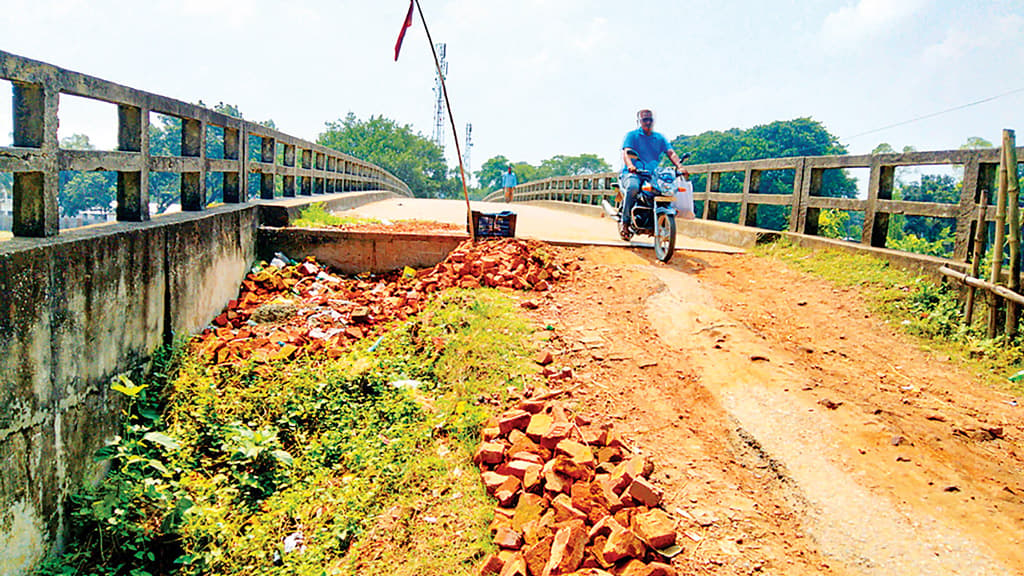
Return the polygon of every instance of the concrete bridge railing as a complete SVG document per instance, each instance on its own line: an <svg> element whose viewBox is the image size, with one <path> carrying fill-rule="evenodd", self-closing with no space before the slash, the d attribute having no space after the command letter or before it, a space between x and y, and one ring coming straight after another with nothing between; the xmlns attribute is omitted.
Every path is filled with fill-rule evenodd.
<svg viewBox="0 0 1024 576"><path fill-rule="evenodd" d="M833 209L864 212L864 222L861 243L884 249L888 235L889 219L894 214L955 219L955 238L953 260L966 261L972 237L981 189L992 191L999 160L999 149L977 149L870 155L794 157L693 165L687 166L693 176L704 175L706 185L704 191L695 191L694 200L704 204L698 217L716 221L721 204L737 204L739 208L739 224L756 227L758 206L772 205L789 207L788 230L800 234L818 235L821 210ZM515 188L513 200L517 202L548 200L597 205L604 199L613 200L617 190L618 174L611 172L580 176L557 177L521 184ZM963 167L963 182L961 196L956 204L893 200L896 167L925 165ZM825 171L867 167L870 172L866 199L826 197L821 195ZM762 194L760 188L763 173L771 171L793 171L792 194ZM742 174L743 192L723 192L720 188L722 176L731 173ZM991 200L985 210L985 221L994 221L995 209ZM500 191L487 196L484 200L495 201L503 197ZM1024 148L1019 148L1018 157L1023 157Z"/></svg>
<svg viewBox="0 0 1024 576"><path fill-rule="evenodd" d="M0 171L14 171L14 238L0 242L0 576L28 574L47 553L60 550L71 523L71 495L103 478L105 465L93 461L95 451L120 432L124 397L109 388L123 374L135 379L146 369L158 347L201 330L237 295L239 284L260 253L259 231L262 224L281 226L304 205L316 201L338 209L409 193L409 187L377 166L280 132L189 104L0 52L0 78L12 80L14 90L14 147L0 147ZM60 170L117 171L117 223L59 231L57 201ZM56 139L60 94L72 94L114 103L118 111L118 151L61 150ZM180 173L182 212L150 219L148 193L150 171ZM166 114L182 119L182 156L166 157L149 154L149 114ZM223 173L224 205L208 206L205 187L207 172ZM224 158L207 158L204 139L213 125L224 130ZM247 199L250 178L259 183L260 199ZM259 152L258 161L249 157L250 140ZM289 198L271 199L279 186Z"/></svg>
<svg viewBox="0 0 1024 576"><path fill-rule="evenodd" d="M270 128L187 103L0 51L0 78L13 82L13 147L0 147L0 171L14 172L13 209L13 235L39 238L59 233L58 203L59 171L117 171L117 220L122 221L144 221L149 219L149 172L180 173L180 203L184 211L202 211L207 207L206 173L222 173L224 203L246 203L250 179L258 178L261 199L273 198L279 178L285 197L350 191L385 190L411 197L408 186L380 167L328 148L280 132ZM60 94L73 95L116 104L118 116L118 146L116 151L66 150L59 147L57 132ZM150 153L149 129L151 112L181 119L181 157L155 156ZM224 133L223 158L208 158L205 143L210 127L219 127ZM259 161L249 160L251 140L259 142Z"/></svg>

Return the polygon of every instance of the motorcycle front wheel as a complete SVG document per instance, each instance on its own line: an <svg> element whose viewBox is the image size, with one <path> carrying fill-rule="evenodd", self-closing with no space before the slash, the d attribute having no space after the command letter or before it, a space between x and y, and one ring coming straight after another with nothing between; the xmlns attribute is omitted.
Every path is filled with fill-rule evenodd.
<svg viewBox="0 0 1024 576"><path fill-rule="evenodd" d="M673 215L663 213L656 215L654 229L654 249L656 257L659 261L666 263L670 260L674 252L676 239L676 223Z"/></svg>

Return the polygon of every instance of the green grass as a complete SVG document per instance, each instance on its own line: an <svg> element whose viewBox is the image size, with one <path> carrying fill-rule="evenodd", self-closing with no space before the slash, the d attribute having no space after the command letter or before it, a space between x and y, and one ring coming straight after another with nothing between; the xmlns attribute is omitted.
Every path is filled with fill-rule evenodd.
<svg viewBox="0 0 1024 576"><path fill-rule="evenodd" d="M890 266L887 261L867 255L835 250L815 250L801 247L783 239L757 247L755 254L777 260L841 286L859 287L872 311L917 338L923 347L939 351L974 372L986 382L1024 396L1024 386L1010 382L1009 378L1024 368L1024 347L1020 341L1010 342L1002 337L992 340L984 337L984 323L988 315L987 298L977 298L973 326L963 325L962 305L954 287Z"/></svg>
<svg viewBox="0 0 1024 576"><path fill-rule="evenodd" d="M529 329L511 298L496 291L446 291L417 318L393 327L373 353L368 351L372 342L359 342L347 356L334 360L318 357L271 365L210 366L194 355L164 353L146 385L118 384L131 403L122 436L98 454L112 465L104 483L75 497L73 537L64 555L49 562L41 573L143 576L147 574L471 574L478 560L493 549L487 528L494 508L470 459L481 426L505 400L509 386L521 387L534 371L527 346ZM301 532L306 549L285 553L285 539ZM395 386L395 381L418 381L416 386ZM379 519L388 510L392 518L382 525Z"/></svg>
<svg viewBox="0 0 1024 576"><path fill-rule="evenodd" d="M304 228L330 228L348 225L371 224L380 223L378 219L350 217L342 217L326 211L324 203L320 202L316 202L309 205L302 211L299 218L292 222L292 226Z"/></svg>

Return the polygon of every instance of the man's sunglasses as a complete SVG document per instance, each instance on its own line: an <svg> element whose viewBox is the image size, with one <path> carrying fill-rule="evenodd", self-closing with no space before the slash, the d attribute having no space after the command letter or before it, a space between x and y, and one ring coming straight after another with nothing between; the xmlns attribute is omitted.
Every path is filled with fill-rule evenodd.
<svg viewBox="0 0 1024 576"><path fill-rule="evenodd" d="M641 118L641 123L653 123L654 119L652 118Z"/></svg>

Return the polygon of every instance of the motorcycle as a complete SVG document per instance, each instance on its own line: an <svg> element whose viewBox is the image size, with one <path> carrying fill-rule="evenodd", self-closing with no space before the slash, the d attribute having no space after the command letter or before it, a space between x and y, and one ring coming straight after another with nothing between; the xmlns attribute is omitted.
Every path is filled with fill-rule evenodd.
<svg viewBox="0 0 1024 576"><path fill-rule="evenodd" d="M692 195L692 186L684 174L677 174L673 168L662 168L654 171L638 169L635 173L639 178L641 183L631 215L630 234L622 238L628 241L632 235L649 235L653 237L655 255L658 260L667 263L674 253L676 238L676 216L681 213L684 219L694 219ZM617 198L619 207L613 209L607 201L601 200L606 213L615 221L621 221L622 191ZM639 159L631 149L626 152L634 160ZM685 161L691 155L683 154L680 160Z"/></svg>

